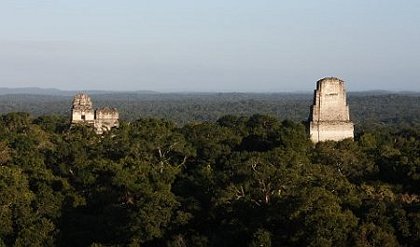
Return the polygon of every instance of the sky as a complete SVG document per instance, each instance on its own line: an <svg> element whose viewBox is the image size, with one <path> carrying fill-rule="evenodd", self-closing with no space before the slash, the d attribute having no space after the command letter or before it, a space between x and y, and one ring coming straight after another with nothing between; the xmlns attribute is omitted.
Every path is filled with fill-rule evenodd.
<svg viewBox="0 0 420 247"><path fill-rule="evenodd" d="M30 87L53 88L68 90L152 90L166 92L190 91L221 92L273 92L312 91L318 79L329 76L335 76L344 80L348 91L381 90L408 91L420 91L420 0L316 0L152 0L0 0L0 87Z"/></svg>

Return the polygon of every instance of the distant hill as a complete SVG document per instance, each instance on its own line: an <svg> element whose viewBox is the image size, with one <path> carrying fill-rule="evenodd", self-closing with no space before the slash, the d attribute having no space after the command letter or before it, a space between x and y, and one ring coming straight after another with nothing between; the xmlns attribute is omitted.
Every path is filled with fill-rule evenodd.
<svg viewBox="0 0 420 247"><path fill-rule="evenodd" d="M167 95L198 96L202 96L227 95L247 96L268 95L272 94L289 96L294 95L312 95L314 91L305 91L283 92L264 93L240 92L186 92L170 92L162 93L157 91L147 90L125 91L101 90L62 90L54 88L48 88L28 87L16 88L0 87L0 95L39 95L62 96L73 96L78 93L81 92L87 93L91 95L137 95L135 94L144 95ZM348 91L349 95L358 96L381 95L399 94L406 95L420 95L420 92L412 91L398 91L376 90L370 90L368 91L353 91L349 92Z"/></svg>
<svg viewBox="0 0 420 247"><path fill-rule="evenodd" d="M65 95L65 91L57 90L59 89L49 88L38 88L34 87L16 88L9 88L1 87L0 90L0 95L15 94L23 94L42 95Z"/></svg>
<svg viewBox="0 0 420 247"><path fill-rule="evenodd" d="M367 91L352 91L348 93L349 95L356 96L368 96L373 95L371 96L386 95L391 95L395 94L400 95L420 95L420 92L414 91L397 91L379 90L369 90Z"/></svg>
<svg viewBox="0 0 420 247"><path fill-rule="evenodd" d="M0 87L0 95L18 94L29 95L40 95L63 96L72 96L80 92L83 92L94 95L95 94L123 94L127 93L134 94L157 94L158 92L153 91L149 90L127 91L118 91L96 90L82 90L78 91L74 90L63 90L52 88L44 88L30 87L16 88L12 88Z"/></svg>

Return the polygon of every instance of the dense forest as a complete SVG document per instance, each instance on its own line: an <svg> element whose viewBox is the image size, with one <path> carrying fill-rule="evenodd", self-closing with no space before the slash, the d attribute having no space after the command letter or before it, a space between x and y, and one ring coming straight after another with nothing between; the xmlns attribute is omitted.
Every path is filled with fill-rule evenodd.
<svg viewBox="0 0 420 247"><path fill-rule="evenodd" d="M120 127L100 136L87 126L69 126L67 116L32 116L26 113L10 113L0 116L0 246L420 246L420 134L418 104L411 109L401 108L400 112L389 112L390 116L418 112L401 120L396 126L394 122L359 125L355 140L312 144L308 139L304 123L266 115L225 115L214 121L196 121L180 124L172 120L146 117L122 122ZM365 101L367 108L383 96Z"/></svg>
<svg viewBox="0 0 420 247"><path fill-rule="evenodd" d="M269 115L281 119L287 119L300 122L308 119L310 106L313 100L313 93L189 93L147 93L130 93L98 94L92 93L91 97L95 107L111 106L117 108L123 120L132 121L142 118L162 118L172 121L181 126L196 121L209 121L213 122L225 115L248 116L255 114ZM420 93L363 92L349 93L348 101L351 117L357 126L374 123L398 126L409 126L413 124L420 124ZM32 95L12 94L10 95L0 95L0 113L4 114L12 112L27 112L35 116L50 115L54 114L62 116L69 116L73 96L47 95Z"/></svg>

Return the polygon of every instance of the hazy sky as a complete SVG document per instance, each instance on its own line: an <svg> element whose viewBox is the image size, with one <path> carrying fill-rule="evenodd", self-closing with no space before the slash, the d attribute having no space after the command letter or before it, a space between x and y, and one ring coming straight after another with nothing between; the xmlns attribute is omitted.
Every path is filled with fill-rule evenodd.
<svg viewBox="0 0 420 247"><path fill-rule="evenodd" d="M420 1L416 0L265 0L83 0L0 0L0 87L51 87L63 89L146 90L171 91L278 91L313 90L318 79L327 76L337 76L345 80L349 91L378 89L391 90L420 90Z"/></svg>

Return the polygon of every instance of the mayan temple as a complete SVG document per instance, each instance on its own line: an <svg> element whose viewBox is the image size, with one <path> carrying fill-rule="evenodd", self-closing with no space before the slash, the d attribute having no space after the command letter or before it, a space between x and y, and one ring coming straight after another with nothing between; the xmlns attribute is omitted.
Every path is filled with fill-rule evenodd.
<svg viewBox="0 0 420 247"><path fill-rule="evenodd" d="M350 121L349 110L346 99L346 93L344 85L344 81L334 77L322 78L317 83L317 87L314 93L314 98L309 119L309 125L310 139L315 143L322 141L332 140L333 141L339 141L348 138L354 138L354 124Z"/></svg>
<svg viewBox="0 0 420 247"><path fill-rule="evenodd" d="M101 134L109 130L114 127L119 127L119 115L118 111L114 108L110 108L106 107L93 110L93 105L90 97L87 94L81 93L74 96L71 112L72 110L71 123L74 124L85 124L93 126L97 134Z"/></svg>

